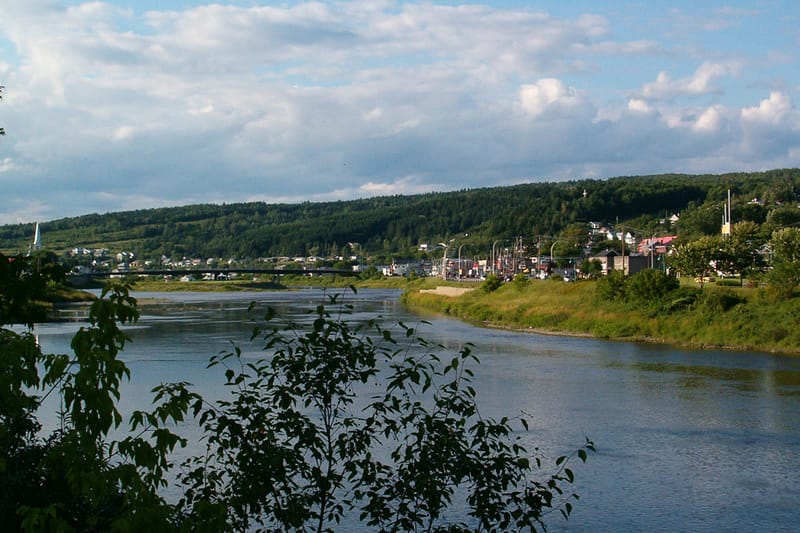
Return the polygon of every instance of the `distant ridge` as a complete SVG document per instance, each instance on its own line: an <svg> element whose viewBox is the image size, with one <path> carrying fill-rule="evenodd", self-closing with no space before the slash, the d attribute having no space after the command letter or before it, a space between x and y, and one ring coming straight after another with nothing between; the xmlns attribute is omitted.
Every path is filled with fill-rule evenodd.
<svg viewBox="0 0 800 533"><path fill-rule="evenodd" d="M112 251L130 251L145 259L165 256L222 257L250 257L310 255L349 255L354 248L372 253L412 256L420 243L435 243L458 237L474 246L490 246L494 240L557 234L571 224L593 221L609 222L638 220L641 225L649 220L722 202L730 188L736 202L742 203L756 197L765 199L768 205L797 202L800 189L800 169L779 169L770 171L713 175L670 174L616 177L609 179L535 183L403 196L385 196L346 201L287 204L245 203L196 205L85 215L40 223L47 250L60 254L77 247L106 248ZM33 229L32 224L0 225L0 251L14 254L28 249Z"/></svg>

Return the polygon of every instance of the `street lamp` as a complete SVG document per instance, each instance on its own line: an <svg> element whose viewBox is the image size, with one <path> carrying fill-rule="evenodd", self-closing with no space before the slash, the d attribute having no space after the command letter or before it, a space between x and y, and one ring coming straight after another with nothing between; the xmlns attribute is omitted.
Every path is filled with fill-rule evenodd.
<svg viewBox="0 0 800 533"><path fill-rule="evenodd" d="M651 265L651 269L655 269L654 255L655 245L656 233L654 233L650 241L650 247Z"/></svg>
<svg viewBox="0 0 800 533"><path fill-rule="evenodd" d="M446 261L447 257L447 252L450 245L456 239L450 239L449 243L439 243L439 245L444 247L444 251L442 261L442 279L445 280L447 279Z"/></svg>
<svg viewBox="0 0 800 533"><path fill-rule="evenodd" d="M497 270L496 266L495 251L496 244L497 244L505 239L499 239L495 241L494 242L492 246L492 273L496 275L496 270Z"/></svg>

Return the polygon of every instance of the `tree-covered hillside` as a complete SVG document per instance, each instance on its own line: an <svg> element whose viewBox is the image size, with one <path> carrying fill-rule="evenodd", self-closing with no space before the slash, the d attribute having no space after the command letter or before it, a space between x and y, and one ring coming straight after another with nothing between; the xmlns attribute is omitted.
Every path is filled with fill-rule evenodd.
<svg viewBox="0 0 800 533"><path fill-rule="evenodd" d="M437 243L455 237L474 246L489 248L494 240L519 237L530 239L537 235L556 235L575 222L625 222L633 226L655 231L657 221L679 212L682 223L675 230L693 235L718 232L723 203L729 189L734 197L733 219L747 219L762 223L777 206L791 204L795 210L800 190L800 168L753 173L736 173L720 175L691 175L673 174L530 184L408 196L377 197L350 201L291 204L246 203L215 205L197 205L80 216L40 223L46 249L58 253L81 247L134 252L139 258L180 257L251 257L309 255L347 255L352 246L372 254L413 255L420 243ZM0 250L9 253L26 251L33 235L33 224L0 226ZM794 218L793 211L779 213L780 217ZM755 197L763 201L763 205L748 202Z"/></svg>

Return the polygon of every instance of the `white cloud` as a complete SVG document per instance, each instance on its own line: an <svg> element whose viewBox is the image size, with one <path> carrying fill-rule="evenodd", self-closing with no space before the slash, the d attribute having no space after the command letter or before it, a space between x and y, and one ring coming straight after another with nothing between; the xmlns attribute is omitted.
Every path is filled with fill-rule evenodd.
<svg viewBox="0 0 800 533"><path fill-rule="evenodd" d="M581 105L583 101L575 88L567 86L559 79L547 78L538 80L535 84L521 85L519 92L520 104L527 113L534 117L540 116L549 110L568 111Z"/></svg>
<svg viewBox="0 0 800 533"><path fill-rule="evenodd" d="M133 128L129 126L123 126L118 128L113 132L112 137L113 140L118 141L124 140L131 137L133 134Z"/></svg>
<svg viewBox="0 0 800 533"><path fill-rule="evenodd" d="M669 99L681 96L695 96L721 92L721 90L715 83L719 78L736 74L739 70L739 66L735 63L717 63L705 62L698 67L692 76L674 80L668 73L663 71L658 74L655 81L645 84L642 88L641 93L644 97L654 99Z"/></svg>
<svg viewBox="0 0 800 533"><path fill-rule="evenodd" d="M389 183L384 183L368 182L358 187L358 196L394 195L401 194L407 195L428 192L437 188L436 184L424 183L420 183L418 178L413 176L407 176ZM353 197L348 191L343 197Z"/></svg>
<svg viewBox="0 0 800 533"><path fill-rule="evenodd" d="M8 87L0 108L0 123L9 134L0 139L0 213L25 213L17 207L38 198L37 215L57 216L182 203L249 199L332 199L511 183L540 178L572 178L695 169L705 172L768 164L792 166L797 122L789 88L800 86L788 60L764 62L759 73L734 50L693 48L692 67L682 55L691 43L677 42L654 26L646 33L625 34L625 26L644 19L612 17L610 9L597 7L598 14L561 18L548 14L546 2L531 9L377 1L236 6L219 3L187 8L167 7L141 13L110 0L64 7L50 0L0 0L1 84ZM777 91L760 103L751 94L752 87L769 87ZM641 73L662 72L647 84ZM693 71L687 78L675 78L667 73Z"/></svg>
<svg viewBox="0 0 800 533"><path fill-rule="evenodd" d="M0 162L0 173L4 173L13 170L15 166L12 158L8 157L4 157Z"/></svg>
<svg viewBox="0 0 800 533"><path fill-rule="evenodd" d="M702 112L692 126L693 131L708 133L712 133L717 131L722 127L724 109L720 106L711 106Z"/></svg>
<svg viewBox="0 0 800 533"><path fill-rule="evenodd" d="M638 98L631 98L628 102L628 110L639 113L650 113L654 111L654 108L648 104L645 100Z"/></svg>
<svg viewBox="0 0 800 533"><path fill-rule="evenodd" d="M758 106L746 107L741 110L741 115L744 120L758 122L773 124L779 124L788 115L792 108L792 102L790 96L778 91L773 91L767 99L761 100Z"/></svg>

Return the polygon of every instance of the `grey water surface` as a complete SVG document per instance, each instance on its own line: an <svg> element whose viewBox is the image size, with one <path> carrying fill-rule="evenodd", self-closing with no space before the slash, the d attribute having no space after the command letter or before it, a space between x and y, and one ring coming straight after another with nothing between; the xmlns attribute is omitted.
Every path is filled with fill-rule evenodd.
<svg viewBox="0 0 800 533"><path fill-rule="evenodd" d="M547 522L551 531L798 531L800 520L800 358L753 352L694 351L661 346L484 329L441 317L414 314L399 303L399 292L390 290L362 290L344 297L355 306L353 319L360 320L380 315L388 323L419 324L422 337L442 344L455 354L464 343L471 343L482 363L474 368L482 415L493 416L524 414L531 428L524 438L549 458L568 453L591 438L598 450L586 464L573 464L577 479L574 490L581 495L568 522L555 513ZM189 381L207 397L221 397L226 392L219 372L206 370L209 357L239 344L247 357L259 357L259 345L248 342L252 329L266 305L273 305L287 315L303 318L305 312L324 300L322 290L305 290L293 292L223 293L134 293L143 302L157 299L158 305L144 305L141 320L127 331L133 339L122 355L132 371L132 381L125 386L121 406L124 411L149 407L149 390L160 382ZM66 352L79 322L37 325L40 342L47 352ZM257 302L256 311L248 312L250 301Z"/></svg>

